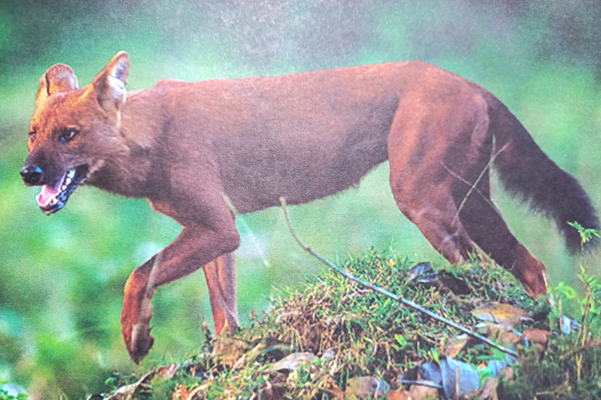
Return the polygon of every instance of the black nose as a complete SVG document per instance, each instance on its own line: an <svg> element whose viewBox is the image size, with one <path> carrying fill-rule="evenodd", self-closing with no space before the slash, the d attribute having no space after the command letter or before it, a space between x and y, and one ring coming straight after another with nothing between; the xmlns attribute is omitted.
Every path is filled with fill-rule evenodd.
<svg viewBox="0 0 601 400"><path fill-rule="evenodd" d="M37 166L28 166L22 168L20 172L24 182L29 185L33 185L37 184L41 181L43 173L42 169Z"/></svg>

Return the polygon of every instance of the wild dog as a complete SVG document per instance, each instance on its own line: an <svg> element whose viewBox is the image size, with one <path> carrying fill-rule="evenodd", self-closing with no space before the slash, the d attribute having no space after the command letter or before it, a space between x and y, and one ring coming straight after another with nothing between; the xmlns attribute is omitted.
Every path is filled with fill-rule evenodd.
<svg viewBox="0 0 601 400"><path fill-rule="evenodd" d="M459 76L420 61L371 65L281 76L207 81L190 83L165 79L149 90L126 92L130 63L127 53L117 53L90 84L80 89L72 68L60 63L49 68L41 78L29 131L28 156L20 173L26 184L43 186L37 200L42 211L49 215L63 208L74 190L85 183L126 197L147 198L155 210L176 220L183 228L180 237L133 272L126 284L121 324L127 349L135 363L147 354L153 343L149 325L151 315L150 300L157 288L204 267L217 334L238 324L234 255L240 241L231 204L242 215L278 205L281 195L291 204L301 204L338 193L357 184L373 168L388 159L392 192L400 211L420 229L431 245L451 263L463 262L478 248L515 275L533 297L547 292L545 267L516 240L490 199L489 167L494 165L506 188L555 220L571 251L581 250L580 236L567 222L577 222L587 228L599 229L599 222L590 200L578 182L548 158L512 113L490 92Z"/></svg>

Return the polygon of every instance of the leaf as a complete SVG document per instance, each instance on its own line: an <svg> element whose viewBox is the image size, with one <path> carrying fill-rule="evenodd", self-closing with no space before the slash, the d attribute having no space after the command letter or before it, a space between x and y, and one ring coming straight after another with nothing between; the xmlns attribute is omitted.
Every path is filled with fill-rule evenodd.
<svg viewBox="0 0 601 400"><path fill-rule="evenodd" d="M514 329L517 324L523 319L529 318L529 314L526 312L513 306L494 302L486 303L479 307L471 311L474 316L479 319L485 321L492 321L501 326L508 331Z"/></svg>
<svg viewBox="0 0 601 400"><path fill-rule="evenodd" d="M158 368L156 374L155 379L162 379L166 380L170 379L176 374L180 367L181 366L177 363L170 365L162 366Z"/></svg>
<svg viewBox="0 0 601 400"><path fill-rule="evenodd" d="M520 336L519 336L512 332L506 330L506 326L500 325L487 325L487 336L492 340L497 343L509 345L515 343L516 343L520 340Z"/></svg>
<svg viewBox="0 0 601 400"><path fill-rule="evenodd" d="M431 387L414 384L411 386L409 391L411 400L434 400L438 399L438 389Z"/></svg>
<svg viewBox="0 0 601 400"><path fill-rule="evenodd" d="M425 363L419 366L418 369L419 377L423 380L431 381L439 385L442 381L442 377L441 372L439 365L432 363Z"/></svg>
<svg viewBox="0 0 601 400"><path fill-rule="evenodd" d="M569 334L576 331L580 328L581 324L574 320L569 318L564 315L562 315L560 323L561 323L561 329L563 333L568 334Z"/></svg>
<svg viewBox="0 0 601 400"><path fill-rule="evenodd" d="M303 363L312 363L317 361L319 359L313 353L307 352L299 352L297 353L293 353L287 356L281 360L272 364L270 368L271 371L281 371L286 370L293 371L297 371Z"/></svg>
<svg viewBox="0 0 601 400"><path fill-rule="evenodd" d="M395 338L397 342L398 342L401 347L402 348L406 347L408 343L408 342L404 336L399 334L395 334Z"/></svg>
<svg viewBox="0 0 601 400"><path fill-rule="evenodd" d="M391 391L386 394L386 400L413 400L409 391L403 390L394 390L396 391Z"/></svg>
<svg viewBox="0 0 601 400"><path fill-rule="evenodd" d="M541 346L546 349L548 341L548 337L551 333L551 332L539 329L526 329L522 334L521 339L526 339L531 341L536 344Z"/></svg>
<svg viewBox="0 0 601 400"><path fill-rule="evenodd" d="M376 399L381 398L387 394L390 390L388 383L378 377L370 376L365 376L363 377L355 377L348 380L345 392L345 400L365 400L370 398L374 398Z"/></svg>
<svg viewBox="0 0 601 400"><path fill-rule="evenodd" d="M461 351L463 349L469 338L466 334L460 335L450 339L445 345L445 349L444 350L446 355L452 357L456 357Z"/></svg>
<svg viewBox="0 0 601 400"><path fill-rule="evenodd" d="M450 357L441 357L441 362L440 366L441 370L443 386L445 394L448 398L454 398L456 395L460 397L476 391L480 388L480 382L478 373L474 367L464 362L458 361Z"/></svg>
<svg viewBox="0 0 601 400"><path fill-rule="evenodd" d="M427 274L433 273L434 271L430 263L428 262L420 262L414 266L408 271L408 275L407 280L412 280L418 277L420 277Z"/></svg>
<svg viewBox="0 0 601 400"><path fill-rule="evenodd" d="M114 392L112 396L105 399L108 400L128 400L136 397L139 393L147 388L150 381L154 376L157 369L156 364L155 364L152 369L135 383L121 387Z"/></svg>

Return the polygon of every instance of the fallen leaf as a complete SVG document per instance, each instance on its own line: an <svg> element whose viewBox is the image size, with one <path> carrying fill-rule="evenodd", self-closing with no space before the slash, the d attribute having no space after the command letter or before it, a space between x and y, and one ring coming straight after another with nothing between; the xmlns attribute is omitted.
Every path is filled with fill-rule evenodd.
<svg viewBox="0 0 601 400"><path fill-rule="evenodd" d="M500 325L487 325L487 336L496 343L509 344L517 343L520 339L520 337L511 331L506 331L506 326Z"/></svg>
<svg viewBox="0 0 601 400"><path fill-rule="evenodd" d="M561 327L561 331L566 334L569 334L576 331L580 328L581 324L578 322L565 316L566 315L562 315L560 322Z"/></svg>
<svg viewBox="0 0 601 400"><path fill-rule="evenodd" d="M403 390L399 390L395 391L391 391L386 394L386 400L413 400L410 395L409 391Z"/></svg>
<svg viewBox="0 0 601 400"><path fill-rule="evenodd" d="M456 357L461 351L464 347L468 340L469 339L467 335L460 335L450 339L446 342L444 350L445 354L451 357Z"/></svg>
<svg viewBox="0 0 601 400"><path fill-rule="evenodd" d="M162 366L157 369L155 379L162 379L166 380L170 379L176 374L180 367L180 364L176 363L171 365Z"/></svg>
<svg viewBox="0 0 601 400"><path fill-rule="evenodd" d="M412 280L421 276L433 273L434 271L430 263L428 262L420 262L414 266L408 271L407 276L407 280Z"/></svg>
<svg viewBox="0 0 601 400"><path fill-rule="evenodd" d="M479 375L475 368L471 365L464 362L458 361L450 357L444 356L440 359L440 364L443 386L445 394L448 398L453 398L456 394L460 397L471 393L479 389L480 387Z"/></svg>
<svg viewBox="0 0 601 400"><path fill-rule="evenodd" d="M536 329L526 329L522 334L521 338L526 339L532 342L541 346L546 350L548 341L548 335L550 335L550 332L544 330Z"/></svg>
<svg viewBox="0 0 601 400"><path fill-rule="evenodd" d="M135 383L121 387L114 392L112 396L105 399L107 400L128 400L134 398L143 390L147 388L149 381L154 377L157 368L155 363L152 369Z"/></svg>
<svg viewBox="0 0 601 400"><path fill-rule="evenodd" d="M411 386L409 391L411 400L434 400L438 399L438 389L432 387L415 384Z"/></svg>
<svg viewBox="0 0 601 400"><path fill-rule="evenodd" d="M440 368L438 364L434 363L424 363L418 367L419 376L422 380L431 381L437 384L442 384L442 377Z"/></svg>
<svg viewBox="0 0 601 400"><path fill-rule="evenodd" d="M271 371L283 371L281 370L297 371L303 363L312 363L318 360L317 356L312 353L308 352L300 352L296 353L292 353L281 360L272 364L270 368Z"/></svg>
<svg viewBox="0 0 601 400"><path fill-rule="evenodd" d="M355 377L348 380L345 392L345 400L365 400L370 398L374 398L376 399L381 398L387 394L390 390L388 383L378 377L370 376L365 376L363 377Z"/></svg>
<svg viewBox="0 0 601 400"><path fill-rule="evenodd" d="M515 328L516 325L523 319L529 318L529 314L525 311L510 305L493 302L487 303L471 311L474 316L479 319L485 321L492 321L502 326L505 330L509 331Z"/></svg>
<svg viewBox="0 0 601 400"><path fill-rule="evenodd" d="M172 400L188 400L189 396L189 393L185 385L181 385L177 386L175 392L173 393Z"/></svg>

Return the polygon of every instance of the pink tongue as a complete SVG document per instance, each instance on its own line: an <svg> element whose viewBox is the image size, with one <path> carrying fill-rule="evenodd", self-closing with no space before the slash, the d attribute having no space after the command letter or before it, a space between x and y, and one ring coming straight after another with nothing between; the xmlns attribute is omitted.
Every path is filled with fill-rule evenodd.
<svg viewBox="0 0 601 400"><path fill-rule="evenodd" d="M53 188L47 185L43 185L41 193L37 197L37 201L40 207L47 207L58 194L61 185L64 178L60 178L57 182Z"/></svg>

